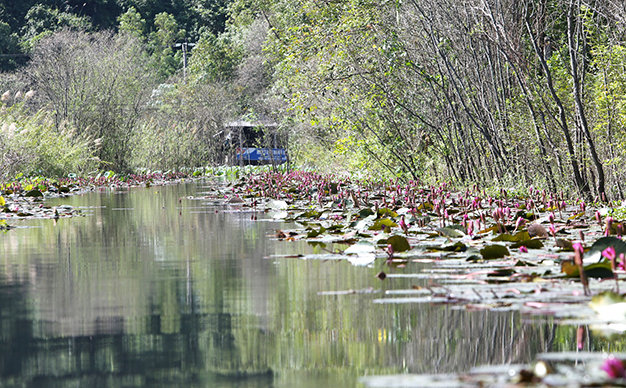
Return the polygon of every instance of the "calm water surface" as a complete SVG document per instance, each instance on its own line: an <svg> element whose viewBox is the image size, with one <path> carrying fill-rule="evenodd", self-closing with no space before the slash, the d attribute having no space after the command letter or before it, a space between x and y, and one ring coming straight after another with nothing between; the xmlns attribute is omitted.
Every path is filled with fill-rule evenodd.
<svg viewBox="0 0 626 388"><path fill-rule="evenodd" d="M572 349L576 330L545 321L528 325L515 313L467 312L447 306L372 304L389 289L410 289L421 281L397 278L380 281L374 276L383 266L378 262L373 268L355 267L348 262L275 258L271 255L315 252L307 243L274 241L272 235L285 225L264 221L251 221L250 213L226 212L186 197L202 195L206 184L193 183L170 186L95 193L55 200L49 204L84 207L88 216L70 219L29 221L16 224L25 227L0 234L0 386L133 386L264 387L358 387L358 378L363 375L464 371L476 365L527 362L539 351ZM326 295L322 292L354 289L372 292L343 295ZM394 272L417 272L421 267L414 265Z"/></svg>

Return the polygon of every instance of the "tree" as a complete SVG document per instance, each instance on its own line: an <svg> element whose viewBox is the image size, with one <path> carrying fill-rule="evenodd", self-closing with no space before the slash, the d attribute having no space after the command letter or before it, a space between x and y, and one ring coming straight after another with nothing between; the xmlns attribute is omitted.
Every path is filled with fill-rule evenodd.
<svg viewBox="0 0 626 388"><path fill-rule="evenodd" d="M133 36L140 40L144 39L145 30L146 26L146 22L137 11L134 7L130 7L126 12L118 17L119 29L120 33L125 33Z"/></svg>
<svg viewBox="0 0 626 388"><path fill-rule="evenodd" d="M148 67L148 58L138 40L128 35L115 36L110 33L87 33L64 30L53 34L41 40L33 50L31 62L22 74L39 96L46 108L54 112L57 126L61 126L67 120L76 127L79 135L96 140L102 145L97 155L104 164L119 171L125 171L128 167L130 152L130 140L133 131L142 115L154 84L154 80Z"/></svg>
<svg viewBox="0 0 626 388"><path fill-rule="evenodd" d="M19 64L24 62L25 56L21 51L19 44L18 36L12 33L10 26L6 23L0 20L0 71L10 71L15 69Z"/></svg>
<svg viewBox="0 0 626 388"><path fill-rule="evenodd" d="M32 46L43 35L63 29L69 29L79 31L87 31L92 29L92 25L89 17L85 16L79 16L50 7L38 4L29 9L25 17L25 24L22 30L22 35L28 46Z"/></svg>
<svg viewBox="0 0 626 388"><path fill-rule="evenodd" d="M183 38L185 34L184 30L180 30L174 17L167 13L163 12L156 15L154 22L155 30L150 34L149 45L155 68L161 78L165 78L173 74L180 66L181 61L180 54L174 51L174 45L178 39Z"/></svg>

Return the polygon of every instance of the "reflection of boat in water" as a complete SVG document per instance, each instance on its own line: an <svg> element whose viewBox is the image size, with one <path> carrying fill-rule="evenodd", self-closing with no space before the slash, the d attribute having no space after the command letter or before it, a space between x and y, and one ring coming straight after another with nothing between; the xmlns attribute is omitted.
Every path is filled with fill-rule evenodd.
<svg viewBox="0 0 626 388"><path fill-rule="evenodd" d="M228 140L234 148L234 156L232 159L232 164L247 165L272 164L274 165L288 162L288 155L286 149L286 136L279 134L277 130L278 124L268 121L260 121L254 122L241 120L228 123L226 127L228 134Z"/></svg>

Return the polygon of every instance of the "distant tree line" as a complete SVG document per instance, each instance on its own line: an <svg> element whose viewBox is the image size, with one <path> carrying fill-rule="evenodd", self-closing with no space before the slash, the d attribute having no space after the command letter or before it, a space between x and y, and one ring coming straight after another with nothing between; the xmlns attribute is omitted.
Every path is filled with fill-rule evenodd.
<svg viewBox="0 0 626 388"><path fill-rule="evenodd" d="M619 0L417 0L395 1L347 0L343 1L287 0L266 1L240 0L232 9L238 9L237 21L265 19L271 28L266 45L274 68L273 90L285 99L291 118L299 119L302 137L334 148L337 155L349 153L355 170L377 166L388 174L413 178L449 178L457 181L517 186L536 185L554 190L567 189L587 197L624 196L626 131L626 2Z"/></svg>
<svg viewBox="0 0 626 388"><path fill-rule="evenodd" d="M168 39L196 41L206 34L218 35L225 30L227 18L227 10L230 0L92 0L88 1L78 0L0 0L0 54L0 71L13 70L26 62L32 47L43 37L53 32L65 29L80 31L94 32L107 30L117 32L120 27L120 17L125 21L125 28L130 28L150 42L153 51L161 51L157 54L164 55L161 45L171 43ZM171 75L175 66L169 65L160 73Z"/></svg>
<svg viewBox="0 0 626 388"><path fill-rule="evenodd" d="M535 186L593 197L623 198L625 194L626 106L626 2L619 0L419 0L392 1L346 0L328 2L313 0L202 0L168 1L109 0L91 1L0 1L0 67L6 71L0 79L2 90L37 92L21 112L45 112L57 128L73 128L74 133L97 142L91 151L97 162L121 169L219 162L218 153L224 148L223 123L231 118L272 118L280 123L278 130L290 132L290 154L302 166L346 171L368 176L451 181L515 187ZM175 45L186 41L195 43L183 73L182 52ZM18 100L13 97L3 102L6 108Z"/></svg>

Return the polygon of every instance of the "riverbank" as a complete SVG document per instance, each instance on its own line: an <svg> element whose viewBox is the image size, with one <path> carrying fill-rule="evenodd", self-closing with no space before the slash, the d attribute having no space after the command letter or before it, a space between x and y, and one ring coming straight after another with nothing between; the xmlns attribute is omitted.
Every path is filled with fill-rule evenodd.
<svg viewBox="0 0 626 388"><path fill-rule="evenodd" d="M0 228L9 230L12 226L11 221L16 220L33 218L56 219L82 215L80 210L67 206L47 206L45 202L48 199L70 196L103 189L119 189L135 187L146 187L180 183L195 178L193 173L181 172L169 172L165 173L159 172L140 174L118 175L112 172L108 172L94 176L83 177L71 176L64 178L25 178L19 177L11 181L0 184Z"/></svg>

